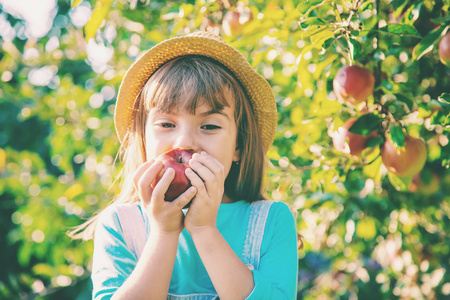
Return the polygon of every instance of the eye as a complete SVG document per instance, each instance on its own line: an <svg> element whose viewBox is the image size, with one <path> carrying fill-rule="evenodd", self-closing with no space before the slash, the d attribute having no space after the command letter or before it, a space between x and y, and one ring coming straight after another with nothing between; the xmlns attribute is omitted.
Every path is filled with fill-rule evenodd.
<svg viewBox="0 0 450 300"><path fill-rule="evenodd" d="M172 123L166 122L162 123L159 125L164 128L173 128L176 126Z"/></svg>
<svg viewBox="0 0 450 300"><path fill-rule="evenodd" d="M175 126L176 125L170 122L163 121L161 122L156 122L155 121L154 126L163 128L165 129L170 128L174 128Z"/></svg>
<svg viewBox="0 0 450 300"><path fill-rule="evenodd" d="M222 127L212 124L208 124L204 125L200 128L207 130L216 130L221 128Z"/></svg>

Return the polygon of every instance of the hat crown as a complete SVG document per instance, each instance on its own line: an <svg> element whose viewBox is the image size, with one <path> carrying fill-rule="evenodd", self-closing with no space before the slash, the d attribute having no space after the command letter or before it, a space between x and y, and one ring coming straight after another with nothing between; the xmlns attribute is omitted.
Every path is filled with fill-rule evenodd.
<svg viewBox="0 0 450 300"><path fill-rule="evenodd" d="M204 38L213 39L220 42L224 42L222 38L219 36L213 33L204 31L196 31L198 32L191 33L185 36L186 37L199 37Z"/></svg>

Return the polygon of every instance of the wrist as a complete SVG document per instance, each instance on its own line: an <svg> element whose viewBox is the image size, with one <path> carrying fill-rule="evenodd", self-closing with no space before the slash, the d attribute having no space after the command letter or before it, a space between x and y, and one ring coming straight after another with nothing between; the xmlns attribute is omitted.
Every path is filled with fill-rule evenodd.
<svg viewBox="0 0 450 300"><path fill-rule="evenodd" d="M193 238L196 237L203 236L207 236L215 233L219 231L215 225L202 225L200 226L192 226L188 228L187 229L187 230Z"/></svg>
<svg viewBox="0 0 450 300"><path fill-rule="evenodd" d="M158 224L154 224L154 226L153 227L151 223L150 226L150 235L159 239L163 238L166 239L174 238L178 239L178 238L181 233L183 229L183 228L172 229L168 229L163 227Z"/></svg>

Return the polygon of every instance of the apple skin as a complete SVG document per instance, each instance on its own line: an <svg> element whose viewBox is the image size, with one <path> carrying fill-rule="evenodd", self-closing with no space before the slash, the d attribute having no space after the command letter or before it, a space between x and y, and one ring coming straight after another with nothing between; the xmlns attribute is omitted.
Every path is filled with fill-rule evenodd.
<svg viewBox="0 0 450 300"><path fill-rule="evenodd" d="M374 74L369 70L363 67L355 65L351 66L345 66L339 69L333 81L333 89L340 102L355 106L364 101L373 93L375 82Z"/></svg>
<svg viewBox="0 0 450 300"><path fill-rule="evenodd" d="M449 66L450 66L450 32L448 32L441 40L439 44L439 52L438 50L440 60L444 65Z"/></svg>
<svg viewBox="0 0 450 300"><path fill-rule="evenodd" d="M350 118L340 127L333 134L333 144L336 149L341 152L348 153L352 155L357 157L361 157L363 150L367 148L366 144L368 140L374 137L378 136L377 130L372 132L366 136L350 132L349 130L353 124L357 121L357 118Z"/></svg>
<svg viewBox="0 0 450 300"><path fill-rule="evenodd" d="M165 201L170 201L170 202L174 200L188 189L191 185L190 181L185 174L185 170L189 167L189 161L192 157L195 152L192 150L176 149L172 149L160 155L157 159L163 163L163 168L156 178L152 186L153 188L160 180L167 169L170 168L174 169L175 175L165 195Z"/></svg>
<svg viewBox="0 0 450 300"><path fill-rule="evenodd" d="M440 187L440 179L438 175L433 173L430 173L431 177L427 183L422 180L422 176L424 176L419 173L415 175L414 174L412 181L408 187L409 191L414 193L417 192L423 195L429 196L439 191Z"/></svg>
<svg viewBox="0 0 450 300"><path fill-rule="evenodd" d="M408 135L405 135L405 143L404 147L399 147L394 144L392 140L387 139L384 144L381 151L382 162L388 170L390 172L401 177L411 177L420 172L426 163L427 157L427 151L425 143L421 139L412 137Z"/></svg>

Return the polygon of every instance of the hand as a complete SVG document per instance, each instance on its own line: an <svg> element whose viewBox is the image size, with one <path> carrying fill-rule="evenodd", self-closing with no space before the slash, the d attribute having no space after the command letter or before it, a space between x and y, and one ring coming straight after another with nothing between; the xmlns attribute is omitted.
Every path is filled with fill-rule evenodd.
<svg viewBox="0 0 450 300"><path fill-rule="evenodd" d="M182 209L192 198L195 194L197 188L191 187L172 202L164 201L164 196L169 186L173 179L175 174L174 169L168 168L160 180L153 189L151 186L158 174L162 170L163 164L159 161L150 160L141 165L136 171L133 178L134 186L140 197L148 214L152 230L157 230L161 233L173 233L178 234L184 229L184 216Z"/></svg>
<svg viewBox="0 0 450 300"><path fill-rule="evenodd" d="M193 169L186 169L186 175L191 182L192 186L196 188L197 192L186 215L185 222L185 227L191 234L196 230L207 227L210 228L216 228L216 220L218 211L223 198L224 190L225 174L223 165L218 160L204 152L200 153L202 154L196 153L189 162L189 166Z"/></svg>

